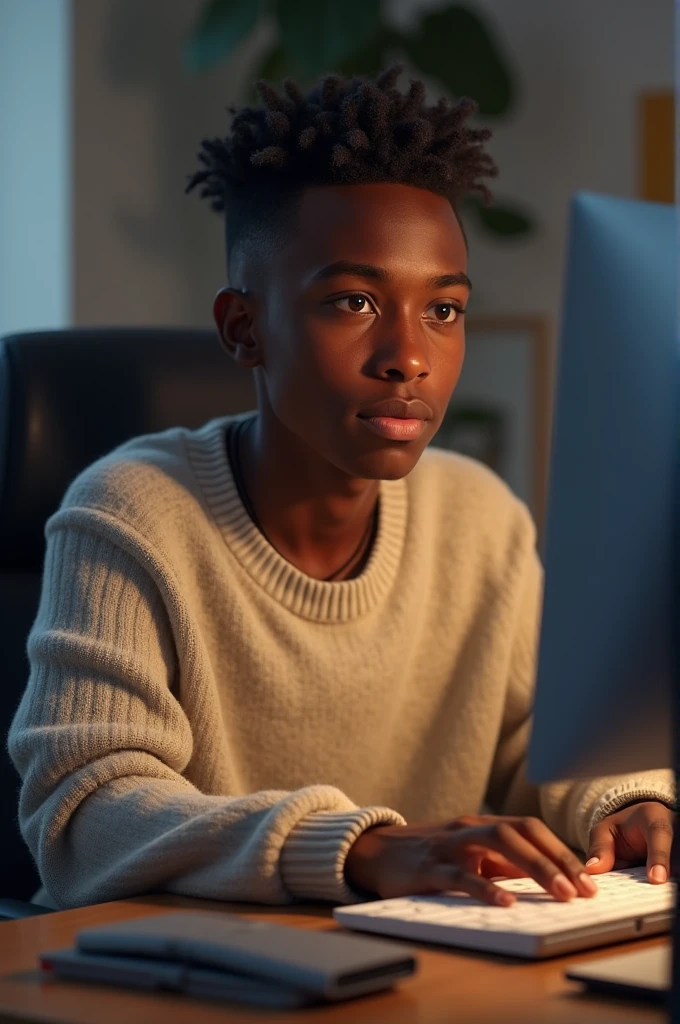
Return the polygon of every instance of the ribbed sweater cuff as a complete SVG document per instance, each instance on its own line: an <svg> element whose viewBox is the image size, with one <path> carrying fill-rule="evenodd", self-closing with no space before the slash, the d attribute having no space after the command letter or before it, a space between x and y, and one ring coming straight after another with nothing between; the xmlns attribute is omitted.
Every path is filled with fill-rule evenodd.
<svg viewBox="0 0 680 1024"><path fill-rule="evenodd" d="M661 785L650 785L633 778L619 783L602 794L592 807L587 810L583 816L585 818L583 831L581 838L584 851L588 849L590 833L594 826L607 817L628 805L642 801L657 801L664 804L673 810L677 810L677 800L674 788Z"/></svg>
<svg viewBox="0 0 680 1024"><path fill-rule="evenodd" d="M299 900L330 901L337 904L361 902L365 898L346 884L344 876L345 861L350 848L363 831L377 825L406 825L405 819L395 811L384 807L371 807L343 813L315 813L303 818L291 831L281 851L280 864L284 884L292 896Z"/></svg>

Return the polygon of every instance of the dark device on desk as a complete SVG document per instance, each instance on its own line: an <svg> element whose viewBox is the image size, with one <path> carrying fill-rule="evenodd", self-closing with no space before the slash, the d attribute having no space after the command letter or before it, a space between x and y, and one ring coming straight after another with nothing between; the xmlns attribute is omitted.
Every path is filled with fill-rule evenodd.
<svg viewBox="0 0 680 1024"><path fill-rule="evenodd" d="M527 773L533 782L669 768L675 765L673 718L680 681L680 480L680 352L677 315L676 213L672 205L626 200L582 192L573 197L557 381L545 552L545 587L533 729ZM618 971L620 994L626 994L639 957L649 973L649 955L659 959L650 998L658 998L658 979L669 976L665 949L598 961L579 977L612 992ZM680 997L676 972L674 998Z"/></svg>
<svg viewBox="0 0 680 1024"><path fill-rule="evenodd" d="M276 1007L299 1006L318 1000L337 1001L383 990L415 972L417 963L414 953L403 945L333 932L315 932L215 911L179 911L82 930L77 935L75 950L62 950L41 954L42 966L56 977L100 981L146 988L165 988L193 995L223 998Z"/></svg>

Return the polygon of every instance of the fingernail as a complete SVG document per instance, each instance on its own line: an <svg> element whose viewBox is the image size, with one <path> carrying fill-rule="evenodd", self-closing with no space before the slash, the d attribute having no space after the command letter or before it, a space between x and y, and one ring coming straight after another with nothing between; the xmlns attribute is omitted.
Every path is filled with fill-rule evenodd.
<svg viewBox="0 0 680 1024"><path fill-rule="evenodd" d="M588 860L587 861L585 866L588 867L599 863L600 862L600 858L596 856L592 857Z"/></svg>
<svg viewBox="0 0 680 1024"><path fill-rule="evenodd" d="M568 899L573 898L577 896L577 891L567 877L561 874L557 874L552 881L552 888L561 896Z"/></svg>
<svg viewBox="0 0 680 1024"><path fill-rule="evenodd" d="M500 890L494 894L494 902L501 906L511 906L514 902L514 897L509 893L503 890Z"/></svg>
<svg viewBox="0 0 680 1024"><path fill-rule="evenodd" d="M584 873L580 873L578 877L584 889L592 894L596 893L598 891L598 887L591 877Z"/></svg>
<svg viewBox="0 0 680 1024"><path fill-rule="evenodd" d="M667 881L667 873L666 868L661 865L654 865L650 871L650 878L656 882L663 883Z"/></svg>

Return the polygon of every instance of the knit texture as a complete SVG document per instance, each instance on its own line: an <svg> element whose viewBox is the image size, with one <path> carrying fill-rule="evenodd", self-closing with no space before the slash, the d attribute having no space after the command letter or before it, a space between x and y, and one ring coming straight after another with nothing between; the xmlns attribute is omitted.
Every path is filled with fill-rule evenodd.
<svg viewBox="0 0 680 1024"><path fill-rule="evenodd" d="M525 777L542 581L532 520L526 508L491 471L470 459L430 447L406 479L380 482L379 528L369 560L359 577L337 583L311 579L283 558L253 525L237 493L226 452L225 431L239 416L213 420L194 432L180 428L131 440L77 477L46 527L47 547L39 612L28 641L30 677L10 731L8 749L22 779L18 819L45 886L39 900L65 908L163 890L190 896L280 904L305 898L347 903L361 898L344 881L344 861L351 844L363 830L378 823L435 822L478 811L485 801L496 813L539 814L568 844L586 849L591 826L635 798L675 799L670 771L535 787Z"/></svg>

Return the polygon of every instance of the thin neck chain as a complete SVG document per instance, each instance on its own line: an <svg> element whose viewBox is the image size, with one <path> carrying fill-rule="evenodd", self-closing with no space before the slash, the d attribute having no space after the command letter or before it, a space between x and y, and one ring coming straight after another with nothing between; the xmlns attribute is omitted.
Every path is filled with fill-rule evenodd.
<svg viewBox="0 0 680 1024"><path fill-rule="evenodd" d="M240 497L253 523L271 545L275 547L269 539L257 517L245 487L240 454L242 435L250 423L255 423L254 418L231 425L227 432L227 449L235 484ZM366 550L372 543L377 530L378 516L378 502L375 507L357 548L343 564L330 575L324 578L323 582L332 582L364 554Z"/></svg>

